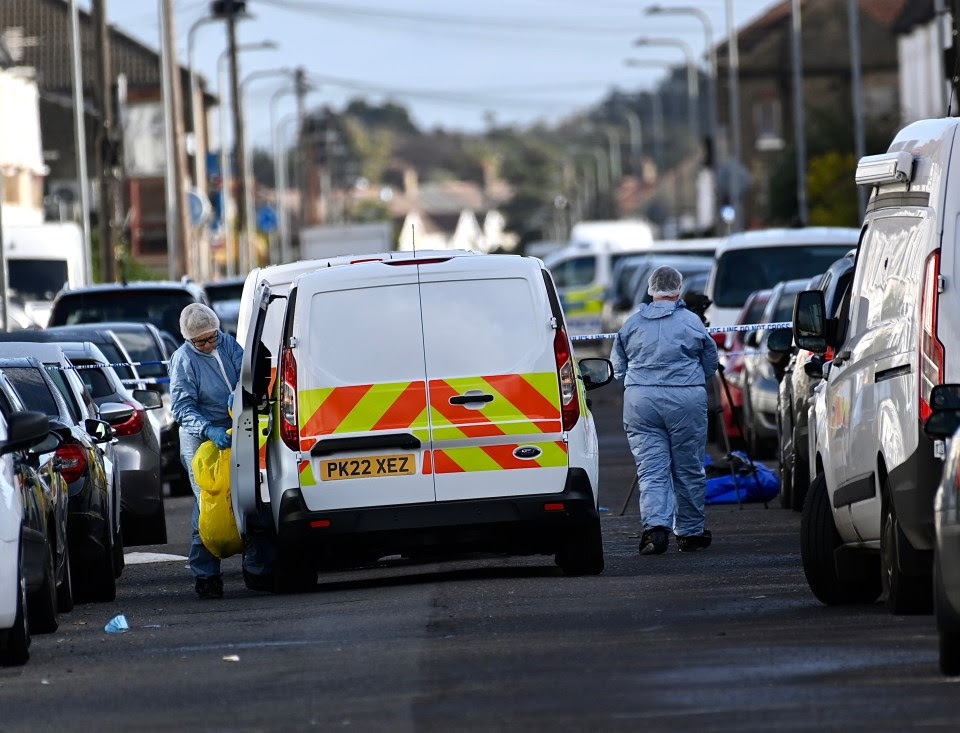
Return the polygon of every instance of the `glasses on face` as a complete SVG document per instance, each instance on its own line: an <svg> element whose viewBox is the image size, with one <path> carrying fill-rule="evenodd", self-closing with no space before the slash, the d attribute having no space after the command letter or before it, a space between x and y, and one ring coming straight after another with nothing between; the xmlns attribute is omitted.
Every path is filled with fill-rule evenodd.
<svg viewBox="0 0 960 733"><path fill-rule="evenodd" d="M206 338L191 339L191 342L194 346L199 347L210 344L217 344L219 333L215 333L210 336Z"/></svg>

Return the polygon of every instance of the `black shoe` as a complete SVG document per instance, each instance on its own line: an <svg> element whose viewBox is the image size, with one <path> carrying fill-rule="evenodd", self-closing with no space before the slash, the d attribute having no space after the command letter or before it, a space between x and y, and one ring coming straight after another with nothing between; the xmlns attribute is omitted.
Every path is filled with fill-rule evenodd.
<svg viewBox="0 0 960 733"><path fill-rule="evenodd" d="M196 578L195 590L200 600L219 599L223 598L223 584L221 576L213 576L205 578Z"/></svg>
<svg viewBox="0 0 960 733"><path fill-rule="evenodd" d="M643 555L663 554L668 549L669 529L659 526L643 531L639 545L639 553Z"/></svg>
<svg viewBox="0 0 960 733"><path fill-rule="evenodd" d="M243 569L243 578L247 588L256 591L273 592L275 587L275 579L273 573L266 573L256 574Z"/></svg>
<svg viewBox="0 0 960 733"><path fill-rule="evenodd" d="M712 541L712 533L708 530L704 530L701 535L679 536L676 538L678 551L683 552L691 552L709 547Z"/></svg>

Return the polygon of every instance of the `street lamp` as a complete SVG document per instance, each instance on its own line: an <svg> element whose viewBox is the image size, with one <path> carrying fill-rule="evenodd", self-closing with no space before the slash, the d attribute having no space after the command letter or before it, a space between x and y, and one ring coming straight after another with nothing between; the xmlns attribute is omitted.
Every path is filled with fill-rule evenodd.
<svg viewBox="0 0 960 733"><path fill-rule="evenodd" d="M254 207L255 199L252 157L252 146L248 141L249 155L245 149L245 166L242 172L243 178L243 188L245 196L245 211L247 251L246 256L248 269L254 266L256 257ZM262 79L279 76L293 76L293 70L286 67L273 69L254 71L243 79L239 85L241 110L245 103L247 86L252 82Z"/></svg>
<svg viewBox="0 0 960 733"><path fill-rule="evenodd" d="M665 163L664 159L663 144L664 137L662 108L660 98L659 91L655 90L650 95L652 108L653 124L654 128L653 133L654 159L658 172L662 172ZM635 67L654 66L671 69L676 65L663 60L627 58L624 62L625 66Z"/></svg>
<svg viewBox="0 0 960 733"><path fill-rule="evenodd" d="M732 162L729 179L731 202L733 210L732 232L739 232L742 228L743 217L742 206L742 193L740 189L740 177L742 150L742 134L740 122L739 77L739 60L737 32L733 4L733 0L726 0L726 20L728 35L728 77L732 155Z"/></svg>
<svg viewBox="0 0 960 733"><path fill-rule="evenodd" d="M688 112L691 138L695 144L697 139L699 128L697 120L697 101L699 97L699 76L694 53L691 46L686 42L680 39L666 38L656 38L643 37L635 39L633 46L670 46L680 48L686 55L688 80Z"/></svg>
<svg viewBox="0 0 960 733"><path fill-rule="evenodd" d="M287 177L286 152L280 127L283 122L276 122L277 103L285 94L298 93L299 89L296 83L280 88L273 93L270 103L270 127L273 137L274 161L274 172L277 195L279 246L278 263L286 263L290 251L289 224L287 216ZM314 88L308 84L307 91Z"/></svg>
<svg viewBox="0 0 960 733"><path fill-rule="evenodd" d="M230 189L230 157L226 142L226 118L224 101L226 84L224 66L224 61L229 58L230 52L229 47L219 55L217 62L218 94L219 102L218 115L220 142L221 172L221 210L226 254L227 274L232 276L237 274L237 257L233 256L230 250L230 230L229 215ZM259 42L237 45L237 52L256 50L272 50L278 47L277 43L271 40L266 40Z"/></svg>

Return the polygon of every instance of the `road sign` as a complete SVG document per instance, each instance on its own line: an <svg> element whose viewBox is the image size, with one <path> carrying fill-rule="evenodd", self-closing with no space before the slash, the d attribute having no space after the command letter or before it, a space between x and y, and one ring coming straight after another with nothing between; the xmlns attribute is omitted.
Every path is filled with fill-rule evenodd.
<svg viewBox="0 0 960 733"><path fill-rule="evenodd" d="M256 221L258 229L265 233L270 233L276 231L278 227L278 221L276 209L272 206L268 205L262 205L257 209L256 216Z"/></svg>
<svg viewBox="0 0 960 733"><path fill-rule="evenodd" d="M195 190L187 191L187 196L190 220L193 226L200 226L209 220L212 208L209 201L205 195Z"/></svg>

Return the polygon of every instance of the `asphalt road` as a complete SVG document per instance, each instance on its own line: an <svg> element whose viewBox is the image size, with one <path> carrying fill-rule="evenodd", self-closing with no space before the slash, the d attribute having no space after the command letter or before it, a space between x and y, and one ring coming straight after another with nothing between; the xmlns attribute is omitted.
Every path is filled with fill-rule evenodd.
<svg viewBox="0 0 960 733"><path fill-rule="evenodd" d="M607 568L602 577L564 578L547 558L488 558L442 564L385 563L376 568L321 576L316 592L288 597L257 593L244 588L237 558L224 562L226 597L220 601L197 601L185 562L189 501L169 499L170 545L129 549L180 556L161 562L127 565L114 603L85 605L62 617L59 631L34 638L31 661L22 669L0 669L0 731L235 731L344 729L406 731L518 730L727 731L892 731L913 728L957 731L960 720L957 682L939 677L933 617L893 617L881 606L826 609L808 593L798 554L798 515L771 504L707 508L715 544L704 552L643 557L636 554L639 531L635 501L619 516L632 476L632 463L619 422L619 389L610 386L592 394L601 434L603 526ZM107 635L103 625L123 612L131 630Z"/></svg>

